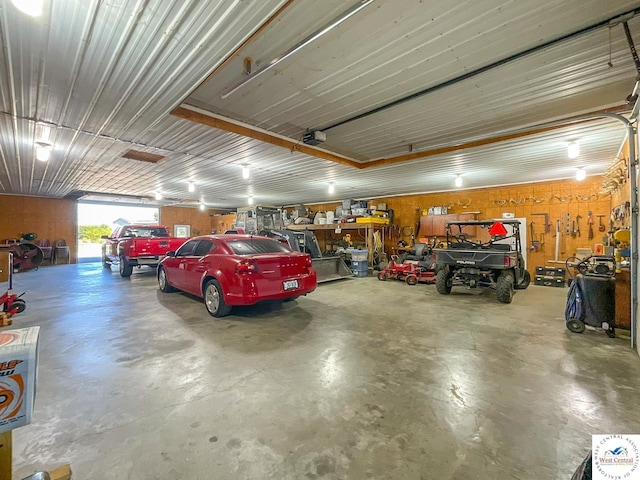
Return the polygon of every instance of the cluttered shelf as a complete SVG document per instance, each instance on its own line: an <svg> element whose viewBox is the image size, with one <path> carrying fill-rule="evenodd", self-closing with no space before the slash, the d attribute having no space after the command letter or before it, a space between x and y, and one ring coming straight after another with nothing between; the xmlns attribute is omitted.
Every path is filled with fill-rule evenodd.
<svg viewBox="0 0 640 480"><path fill-rule="evenodd" d="M297 225L293 224L288 225L284 228L291 230L333 230L337 229L350 230L372 228L383 228L388 227L388 224L383 224L376 222L357 223L351 222L353 223L343 223L321 224L301 224Z"/></svg>
<svg viewBox="0 0 640 480"><path fill-rule="evenodd" d="M353 222L322 224L291 224L285 227L287 229L297 231L311 230L314 231L324 231L324 238L318 239L324 243L325 247L330 244L334 244L334 242L327 238L326 234L330 232L341 230L365 230L364 240L366 241L365 248L368 252L368 266L374 265L374 260L376 248L383 249L384 243L384 238L385 230L390 226L386 223L380 223L380 219L373 218L365 223L361 220L359 223ZM382 236L380 240L376 240L376 232L381 232ZM379 242L380 246L376 247Z"/></svg>

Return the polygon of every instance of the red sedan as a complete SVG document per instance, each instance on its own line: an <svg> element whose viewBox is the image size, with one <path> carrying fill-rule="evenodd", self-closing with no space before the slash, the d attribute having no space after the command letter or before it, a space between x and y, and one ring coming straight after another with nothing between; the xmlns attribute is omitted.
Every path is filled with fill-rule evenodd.
<svg viewBox="0 0 640 480"><path fill-rule="evenodd" d="M213 317L221 317L229 314L232 306L241 305L251 305L264 300L291 300L311 292L317 287L316 271L312 268L311 257L307 254L293 251L287 246L270 238L248 235L208 235L191 238L175 251L169 252L160 262L157 275L160 290L166 293L179 290L204 298L207 310Z"/></svg>

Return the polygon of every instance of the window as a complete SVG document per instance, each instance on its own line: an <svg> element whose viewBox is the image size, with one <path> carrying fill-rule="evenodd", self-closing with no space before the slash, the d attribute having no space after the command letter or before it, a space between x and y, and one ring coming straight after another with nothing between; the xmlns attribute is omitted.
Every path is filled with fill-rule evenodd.
<svg viewBox="0 0 640 480"><path fill-rule="evenodd" d="M181 257L192 256L195 249L199 241L197 240L190 240L184 244L178 249L176 253L176 257Z"/></svg>
<svg viewBox="0 0 640 480"><path fill-rule="evenodd" d="M291 252L291 250L286 246L274 240L266 239L249 238L240 240L227 241L227 243L236 255L246 255L266 253L276 253Z"/></svg>
<svg viewBox="0 0 640 480"><path fill-rule="evenodd" d="M200 242L195 249L193 255L199 257L207 255L215 246L212 241L206 240L201 240Z"/></svg>

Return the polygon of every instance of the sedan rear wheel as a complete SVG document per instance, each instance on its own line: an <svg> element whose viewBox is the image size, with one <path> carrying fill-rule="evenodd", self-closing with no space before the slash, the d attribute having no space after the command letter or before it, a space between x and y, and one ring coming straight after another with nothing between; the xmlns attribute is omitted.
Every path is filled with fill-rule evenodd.
<svg viewBox="0 0 640 480"><path fill-rule="evenodd" d="M162 292L167 293L175 292L177 290L170 285L167 279L166 271L161 265L158 269L158 280L159 288Z"/></svg>
<svg viewBox="0 0 640 480"><path fill-rule="evenodd" d="M207 282L204 289L204 299L206 308L210 315L214 317L223 317L229 314L231 310L231 306L227 305L224 300L224 295L220 284L217 280L213 279Z"/></svg>

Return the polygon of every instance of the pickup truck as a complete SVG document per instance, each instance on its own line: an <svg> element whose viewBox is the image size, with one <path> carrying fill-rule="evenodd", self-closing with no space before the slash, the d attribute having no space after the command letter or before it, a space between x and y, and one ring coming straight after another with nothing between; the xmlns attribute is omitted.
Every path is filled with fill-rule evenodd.
<svg viewBox="0 0 640 480"><path fill-rule="evenodd" d="M118 226L109 236L101 236L104 241L102 248L102 263L104 268L110 269L112 264L119 264L119 272L122 277L131 277L133 267L149 266L155 268L168 251L176 250L188 239L182 238L172 238L167 228L159 225L131 225Z"/></svg>

